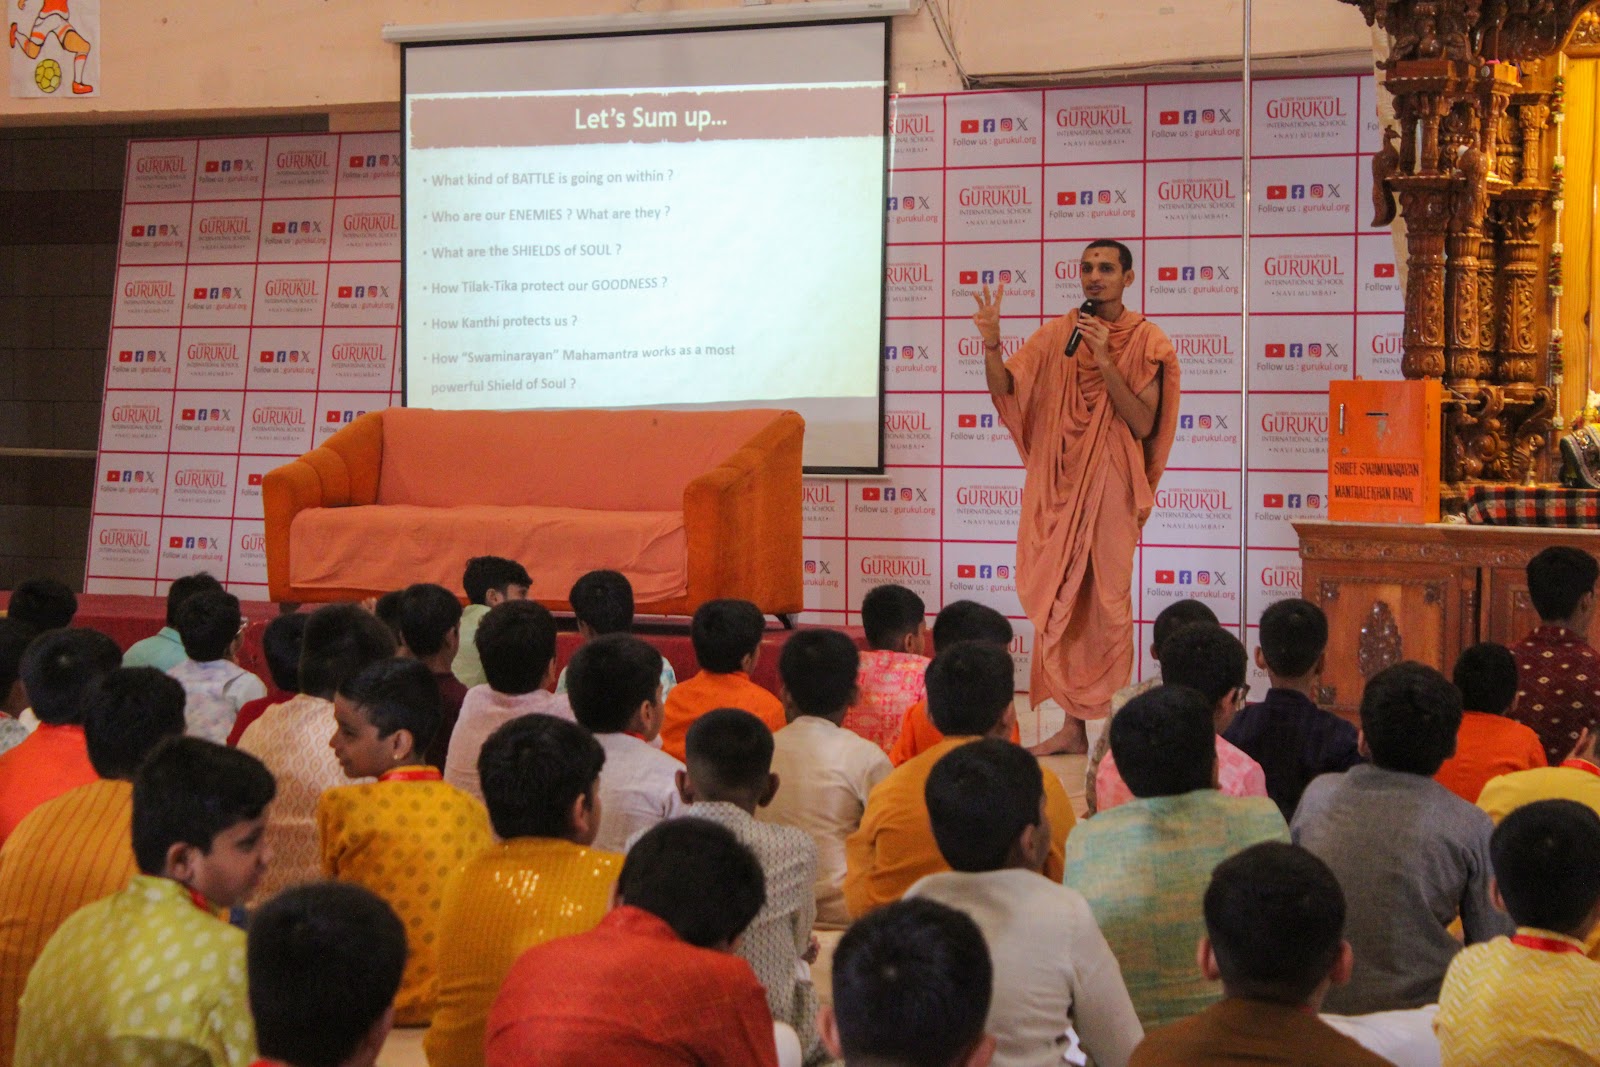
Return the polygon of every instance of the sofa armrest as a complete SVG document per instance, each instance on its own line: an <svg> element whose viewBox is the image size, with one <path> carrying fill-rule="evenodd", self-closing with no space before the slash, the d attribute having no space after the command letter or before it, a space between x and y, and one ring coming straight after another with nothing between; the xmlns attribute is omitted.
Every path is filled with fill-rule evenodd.
<svg viewBox="0 0 1600 1067"><path fill-rule="evenodd" d="M263 479L262 495L265 526L269 597L276 602L295 599L290 578L290 532L295 515L310 508L375 504L382 456L382 412L373 412L360 417L328 439L323 445L287 464L269 471Z"/></svg>
<svg viewBox="0 0 1600 1067"><path fill-rule="evenodd" d="M691 612L705 601L735 595L752 600L768 613L798 612L803 608L802 539L802 457L804 421L796 412L786 410L717 467L692 480L684 491L684 510L688 555L688 608Z"/></svg>

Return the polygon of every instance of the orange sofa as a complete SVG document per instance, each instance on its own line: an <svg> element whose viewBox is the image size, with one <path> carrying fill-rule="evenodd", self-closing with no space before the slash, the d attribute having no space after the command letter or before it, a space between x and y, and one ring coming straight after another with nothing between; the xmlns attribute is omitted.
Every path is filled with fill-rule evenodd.
<svg viewBox="0 0 1600 1067"><path fill-rule="evenodd" d="M790 410L688 412L647 410L485 412L392 408L362 416L310 453L267 474L263 483L269 592L273 601L332 601L369 597L415 582L434 582L462 594L462 570L468 557L492 554L520 560L534 579L529 596L559 611L575 578L594 568L617 569L631 578L640 614L688 614L706 600L730 596L751 600L767 613L787 616L802 609L801 491L803 419Z"/></svg>

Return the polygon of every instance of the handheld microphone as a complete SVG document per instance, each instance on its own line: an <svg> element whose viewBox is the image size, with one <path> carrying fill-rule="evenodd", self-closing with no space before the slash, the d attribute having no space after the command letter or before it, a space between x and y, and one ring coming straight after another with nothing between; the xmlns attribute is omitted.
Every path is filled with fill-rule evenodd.
<svg viewBox="0 0 1600 1067"><path fill-rule="evenodd" d="M1076 324L1065 345L1065 355L1069 357L1074 356L1082 341L1081 330ZM1097 304L1093 299L1086 299L1079 309L1080 322L1084 316L1092 315L1096 312Z"/></svg>

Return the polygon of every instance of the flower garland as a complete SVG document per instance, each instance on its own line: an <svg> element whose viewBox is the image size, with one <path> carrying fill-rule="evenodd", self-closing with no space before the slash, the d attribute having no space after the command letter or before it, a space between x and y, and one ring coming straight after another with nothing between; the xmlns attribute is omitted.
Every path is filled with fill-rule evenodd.
<svg viewBox="0 0 1600 1067"><path fill-rule="evenodd" d="M1551 326L1547 351L1547 373L1549 385L1557 404L1552 421L1553 431L1558 434L1566 427L1566 421L1559 408L1561 390L1564 379L1564 348L1561 324L1564 246L1561 239L1563 231L1565 166L1564 141L1565 55L1560 55L1560 66L1553 81L1550 99L1550 120L1555 130L1555 151L1551 166L1550 180L1555 239L1550 252L1547 269L1548 290L1550 304L1549 319ZM1577 418L1582 421L1584 412Z"/></svg>

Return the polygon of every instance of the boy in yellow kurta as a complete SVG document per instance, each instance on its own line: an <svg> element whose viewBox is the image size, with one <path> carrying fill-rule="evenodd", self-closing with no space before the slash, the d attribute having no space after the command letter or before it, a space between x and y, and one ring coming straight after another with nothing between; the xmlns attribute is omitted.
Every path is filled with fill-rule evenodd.
<svg viewBox="0 0 1600 1067"><path fill-rule="evenodd" d="M335 700L336 729L330 743L348 778L377 777L377 782L333 788L321 795L317 814L323 870L328 877L364 886L385 899L405 923L409 954L394 1010L397 1025L426 1025L432 1016L436 996L435 947L439 909L445 882L455 869L493 843L487 813L477 799L443 782L439 771L425 763L425 752L442 719L439 691L429 669L416 660L386 660L372 665L340 687Z"/></svg>

